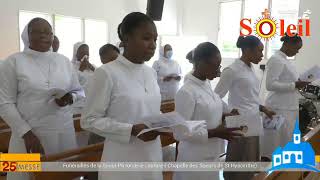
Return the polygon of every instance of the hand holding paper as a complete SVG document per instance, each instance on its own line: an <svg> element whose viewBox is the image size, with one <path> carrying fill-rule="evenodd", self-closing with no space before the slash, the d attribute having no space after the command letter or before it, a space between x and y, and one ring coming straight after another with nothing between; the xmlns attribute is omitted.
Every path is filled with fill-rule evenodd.
<svg viewBox="0 0 320 180"><path fill-rule="evenodd" d="M68 91L64 89L58 88L54 88L50 89L48 93L49 93L49 97L51 97L50 99L54 98L58 98L59 99L63 97L64 95L68 93Z"/></svg>
<svg viewBox="0 0 320 180"><path fill-rule="evenodd" d="M276 129L276 130L280 129L280 128L282 125L285 119L284 118L282 115L276 115L271 119L267 117L264 117L263 122L263 127L266 129Z"/></svg>
<svg viewBox="0 0 320 180"><path fill-rule="evenodd" d="M225 122L226 120L226 127L229 128L240 128L243 129L239 132L243 133L243 135L247 137L252 136L258 136L263 134L263 127L262 120L259 113L254 113L256 114L250 113L246 113L248 114L241 114L237 116L230 116L226 117Z"/></svg>
<svg viewBox="0 0 320 180"><path fill-rule="evenodd" d="M177 139L182 139L192 135L191 134L207 128L206 127L205 121L186 121L179 113L175 112L171 112L169 113L161 114L154 116L144 118L142 121L148 128L148 129L144 128L146 129L141 130L137 136L138 137L142 135L151 131L156 131L160 134L163 132L172 132Z"/></svg>

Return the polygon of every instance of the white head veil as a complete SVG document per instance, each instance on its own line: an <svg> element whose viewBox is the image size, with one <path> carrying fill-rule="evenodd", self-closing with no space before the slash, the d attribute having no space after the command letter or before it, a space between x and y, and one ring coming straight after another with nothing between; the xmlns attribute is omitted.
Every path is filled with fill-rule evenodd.
<svg viewBox="0 0 320 180"><path fill-rule="evenodd" d="M24 27L24 29L21 35L22 40L24 44L24 48L23 52L24 51L28 50L30 45L28 33L28 29L29 23Z"/></svg>
<svg viewBox="0 0 320 180"><path fill-rule="evenodd" d="M78 62L76 55L77 55L77 52L80 47L81 46L86 43L83 42L78 42L74 44L73 51L72 63L74 63Z"/></svg>
<svg viewBox="0 0 320 180"><path fill-rule="evenodd" d="M167 59L164 54L164 47L166 46L160 46L159 51L159 57L160 61L162 59Z"/></svg>
<svg viewBox="0 0 320 180"><path fill-rule="evenodd" d="M28 30L29 25L32 20L30 20L28 24L25 26L23 31L21 35L21 38L24 44L24 48L23 51L25 51L29 49L30 44ZM52 51L52 47L50 47L49 51Z"/></svg>

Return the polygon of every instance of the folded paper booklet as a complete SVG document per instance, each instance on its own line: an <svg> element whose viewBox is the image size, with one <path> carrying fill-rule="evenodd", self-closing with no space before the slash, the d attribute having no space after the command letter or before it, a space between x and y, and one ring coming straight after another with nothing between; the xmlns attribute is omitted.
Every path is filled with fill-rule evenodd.
<svg viewBox="0 0 320 180"><path fill-rule="evenodd" d="M259 113L254 114L250 113L246 113L248 114L243 114L235 116L227 116L225 119L227 129L228 128L242 128L241 132L240 130L239 132L243 133L243 135L247 137L254 136L259 136L263 134L263 126L262 119Z"/></svg>
<svg viewBox="0 0 320 180"><path fill-rule="evenodd" d="M282 115L274 115L272 119L268 118L269 117L264 117L263 120L263 127L266 129L276 129L276 130L280 129L280 128L282 125L285 119L284 118Z"/></svg>
<svg viewBox="0 0 320 180"><path fill-rule="evenodd" d="M169 112L171 113L166 113L150 116L148 116L142 119L142 123L143 123L150 128L155 128L170 127L179 124L184 124L185 122L185 120L179 113L175 112Z"/></svg>
<svg viewBox="0 0 320 180"><path fill-rule="evenodd" d="M149 116L142 119L141 122L142 123L149 127L148 129L145 129L140 132L137 136L138 136L145 133L150 131L155 130L162 132L171 132L171 131L170 127L174 126L178 124L184 124L185 122L184 118L178 113L176 112L169 112L171 113L167 113L151 116Z"/></svg>
<svg viewBox="0 0 320 180"><path fill-rule="evenodd" d="M316 80L319 79L320 79L320 67L317 65L314 66L307 70L303 73L300 75L299 79L303 81L307 81L311 82Z"/></svg>
<svg viewBox="0 0 320 180"><path fill-rule="evenodd" d="M182 125L179 125L172 127L174 138L179 141L182 141L189 138L194 135L198 134L204 130L208 130L207 129L206 121L204 120L198 120L196 121L186 121L186 124Z"/></svg>
<svg viewBox="0 0 320 180"><path fill-rule="evenodd" d="M61 98L69 92L70 91L64 90L66 89L57 88L53 88L51 89L50 89L48 93L49 93L49 97L52 97L49 99L55 98L59 99Z"/></svg>
<svg viewBox="0 0 320 180"><path fill-rule="evenodd" d="M194 121L186 121L179 113L175 112L169 112L171 113L166 113L153 116L150 116L142 119L141 123L143 123L150 128L146 129L145 129L140 132L137 136L138 136L142 134L153 130L156 130L160 132L173 132L173 133L177 132L185 134L191 133L193 131L198 127L205 122L198 121L197 123L191 123Z"/></svg>
<svg viewBox="0 0 320 180"><path fill-rule="evenodd" d="M50 101L53 97L54 98L60 99L61 98L68 93L77 93L81 94L85 97L83 90L84 89L78 88L80 89L73 89L71 90L59 88L52 88L48 91L49 99Z"/></svg>

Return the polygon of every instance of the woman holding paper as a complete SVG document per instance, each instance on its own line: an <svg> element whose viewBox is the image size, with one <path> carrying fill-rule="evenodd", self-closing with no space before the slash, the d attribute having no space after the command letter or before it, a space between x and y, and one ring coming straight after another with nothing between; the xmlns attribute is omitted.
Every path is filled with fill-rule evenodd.
<svg viewBox="0 0 320 180"><path fill-rule="evenodd" d="M89 46L83 42L78 42L74 44L73 53L72 63L74 68L78 75L79 82L85 91L86 93L89 78L93 75L95 68L89 61ZM82 108L84 107L85 103L85 98L72 105L73 107L73 114L81 114L82 112Z"/></svg>
<svg viewBox="0 0 320 180"><path fill-rule="evenodd" d="M276 114L283 116L285 120L284 122L278 130L272 129L265 129L265 133L263 137L262 136L261 149L262 155L271 158L273 151L279 146L284 146L292 137L295 121L299 111L299 107L298 96L299 98L298 90L306 86L309 82L302 81L298 80L299 76L294 65L290 61L287 57L293 57L298 53L302 46L302 39L296 34L293 36L289 36L286 34L280 39L283 43L281 49L272 56L267 63L266 87L269 92L265 104L266 106L270 107L278 113Z"/></svg>
<svg viewBox="0 0 320 180"><path fill-rule="evenodd" d="M2 64L0 68L0 113L5 122L10 126L12 133L9 148L9 153L36 153L49 154L61 152L67 149L76 148L76 144L75 133L70 105L78 99L84 96L76 75L69 60L61 54L51 52L50 49L53 38L52 28L48 22L41 18L35 18L30 21L22 33L22 37L25 47L23 51L10 56ZM55 97L50 94L50 90L59 88L58 89L66 90L66 94L60 98ZM9 173L7 179L28 179L28 175L16 173L14 174Z"/></svg>
<svg viewBox="0 0 320 180"><path fill-rule="evenodd" d="M160 86L160 91L162 99L162 101L166 100L170 100L174 99L175 95L178 90L179 86L179 83L181 79L181 70L180 65L176 61L172 59L173 51L171 45L167 44L165 46L161 47L160 46L159 55L159 60L155 61L152 67L154 68L157 73L159 88Z"/></svg>
<svg viewBox="0 0 320 180"><path fill-rule="evenodd" d="M239 36L237 43L237 47L242 49L242 56L234 61L231 65L224 69L221 75L220 79L214 91L222 98L229 92L228 103L229 108L234 108L238 109L240 114L251 114L258 115L260 111L264 112L267 116L272 118L274 112L260 105L259 94L259 81L254 71L253 64L257 64L262 60L264 47L261 41L256 36ZM260 161L259 142L259 136L246 137L242 137L228 143L226 161L235 161L239 162L244 161ZM254 174L253 172L224 172L224 176L226 180L243 179L251 179ZM259 128L262 129L262 120L258 117L255 121L259 121Z"/></svg>
<svg viewBox="0 0 320 180"><path fill-rule="evenodd" d="M194 65L194 71L186 76L185 83L176 95L176 111L180 114L187 120L191 120L195 121L200 120L205 120L207 124L207 128L203 128L187 138L180 140L177 161L193 161L197 162L204 161L208 162L213 161L219 161L219 156L224 153L224 139L228 140L232 140L234 136L239 136L241 135L233 131L241 129L239 128L226 128L222 127L222 123L223 115L226 110L221 99L211 88L210 81L219 76L220 72L221 56L218 48L213 44L209 42L205 42L198 45L194 51L193 63ZM219 179L219 171L211 171L209 172L175 172L174 177L175 180L210 180Z"/></svg>
<svg viewBox="0 0 320 180"><path fill-rule="evenodd" d="M89 61L89 46L83 42L78 42L74 44L73 53L72 63L74 67L77 71L79 75L79 81L82 86L84 86L87 82L88 77L92 74L95 69L95 68Z"/></svg>
<svg viewBox="0 0 320 180"><path fill-rule="evenodd" d="M137 137L142 130L147 128L143 121L147 117L160 114L160 106L161 100L160 91L157 82L156 72L151 68L144 64L144 62L150 60L154 54L156 48L157 32L156 26L150 17L142 13L136 12L126 15L118 29L118 34L120 39L124 45L124 51L123 55L119 55L117 59L109 63L103 65L95 71L92 79L89 83L86 105L84 109L84 114L81 120L81 127L106 138L101 161L106 162L162 162L162 157L161 144L158 131L153 131L145 133ZM99 179L118 180L123 180L127 179L134 180L150 179L155 180L162 180L162 172L101 172L99 174Z"/></svg>

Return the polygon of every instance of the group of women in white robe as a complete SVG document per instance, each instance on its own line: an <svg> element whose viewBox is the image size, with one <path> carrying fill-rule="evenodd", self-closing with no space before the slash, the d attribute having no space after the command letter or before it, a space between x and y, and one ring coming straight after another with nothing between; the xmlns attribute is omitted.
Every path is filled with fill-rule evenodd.
<svg viewBox="0 0 320 180"><path fill-rule="evenodd" d="M1 116L12 129L9 152L21 153L26 152L38 152L47 154L60 152L66 149L76 147L75 135L71 111L72 105L83 98L83 90L78 79L78 71L83 72L90 71L90 81L84 83L86 88L86 100L82 110L81 126L85 129L106 138L101 161L108 162L162 162L162 152L160 138L161 132L152 131L136 136L147 127L142 120L146 117L160 114L161 90L158 85L161 67L171 62L170 47L164 47L164 62L156 62L153 69L144 64L154 56L158 36L156 27L151 18L140 12L134 12L126 15L119 27L118 34L125 51L115 60L96 69L87 62L88 48L82 43L76 44L73 62L75 69L67 58L50 50L53 37L52 28L48 22L40 18L33 19L27 26L23 34L25 45L25 51L10 56L0 65L0 110ZM287 117L285 126L278 132L285 142L289 137L297 108L296 89L304 87L307 83L298 80L292 66L285 56L294 56L302 46L302 41L298 36L290 37L286 35L283 39L283 47L270 60L267 67L267 88L271 91L265 107L258 99L259 87L259 82L253 70L253 64L258 64L263 56L263 45L259 39L253 36L239 37L237 45L242 51L242 56L222 72L220 81L214 91L209 81L220 76L221 60L220 50L213 44L209 42L200 43L194 50L190 59L194 68L185 78L184 85L179 89L175 98L176 110L188 121L206 120L206 126L198 133L180 140L177 161L219 161L219 157L224 151L224 140L228 140L227 161L259 161L259 137L243 137L238 133L239 127L231 128L224 127L223 119L227 116L237 115L249 111L262 112L271 118L275 113L282 113ZM114 172L100 171L98 179L115 180L163 180L162 172ZM174 172L174 180L200 180L219 179L218 172ZM227 172L224 179L247 179L252 177L252 173ZM52 88L58 88L66 90L68 94L58 98L49 93ZM23 174L9 174L7 179L26 179ZM173 80L180 81L180 72L174 72ZM229 92L228 105L221 100ZM296 98L287 103L283 101L292 97ZM268 136L271 141L275 141L276 137ZM180 67L175 65L174 68L180 71ZM48 111L38 111L43 109Z"/></svg>

